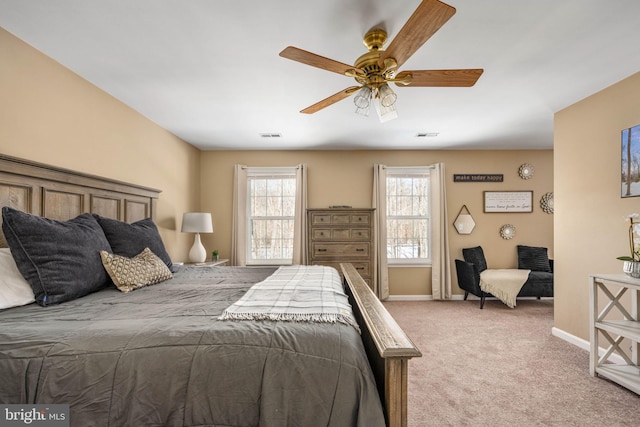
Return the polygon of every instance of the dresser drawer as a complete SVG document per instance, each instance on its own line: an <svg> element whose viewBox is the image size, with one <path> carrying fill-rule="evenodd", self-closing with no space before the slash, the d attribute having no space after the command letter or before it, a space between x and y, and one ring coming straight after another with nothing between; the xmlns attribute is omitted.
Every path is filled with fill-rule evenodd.
<svg viewBox="0 0 640 427"><path fill-rule="evenodd" d="M327 214L313 213L311 216L311 225L315 226L318 225L330 225L331 223L331 214Z"/></svg>
<svg viewBox="0 0 640 427"><path fill-rule="evenodd" d="M349 228L314 228L312 231L312 236L313 240L349 240L351 235Z"/></svg>
<svg viewBox="0 0 640 427"><path fill-rule="evenodd" d="M360 214L356 213L325 213L327 212L317 213L315 212L311 214L311 226L324 225L337 225L360 224L368 226L371 222L371 215L366 212Z"/></svg>
<svg viewBox="0 0 640 427"><path fill-rule="evenodd" d="M346 214L332 214L331 217L331 223L335 225L338 225L349 224L350 220L350 215Z"/></svg>
<svg viewBox="0 0 640 427"><path fill-rule="evenodd" d="M324 240L329 241L346 241L353 240L370 241L370 229L330 228L312 228L312 239L316 241L320 241Z"/></svg>
<svg viewBox="0 0 640 427"><path fill-rule="evenodd" d="M345 225L349 224L351 218L349 214L337 214L317 213L313 213L311 217L311 225L315 226L320 225Z"/></svg>
<svg viewBox="0 0 640 427"><path fill-rule="evenodd" d="M319 228L316 228L312 229L312 239L315 240L332 240L332 231L331 229Z"/></svg>
<svg viewBox="0 0 640 427"><path fill-rule="evenodd" d="M368 262L359 262L353 261L355 262L351 262L351 263L358 272L363 278L368 278L371 276L370 263Z"/></svg>
<svg viewBox="0 0 640 427"><path fill-rule="evenodd" d="M345 257L354 258L369 258L370 248L369 243L318 243L314 242L312 245L312 258L332 258L336 257L347 258Z"/></svg>
<svg viewBox="0 0 640 427"><path fill-rule="evenodd" d="M350 223L353 224L358 224L369 225L371 221L371 217L369 213L366 213L362 214L354 214L350 215Z"/></svg>
<svg viewBox="0 0 640 427"><path fill-rule="evenodd" d="M370 240L370 229L364 228L354 228L350 230L350 239L353 240L366 240L366 241Z"/></svg>
<svg viewBox="0 0 640 427"><path fill-rule="evenodd" d="M358 272L360 276L366 279L371 276L371 272L370 263L366 261L314 261L310 264L315 265L321 265L334 267L340 274L342 277L342 272L340 266L341 263L350 262Z"/></svg>

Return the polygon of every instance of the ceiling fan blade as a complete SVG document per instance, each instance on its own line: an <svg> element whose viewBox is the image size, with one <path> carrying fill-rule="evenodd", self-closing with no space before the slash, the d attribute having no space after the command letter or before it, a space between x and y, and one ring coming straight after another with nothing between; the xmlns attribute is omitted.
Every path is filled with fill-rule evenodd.
<svg viewBox="0 0 640 427"><path fill-rule="evenodd" d="M455 14L456 10L455 8L437 0L423 0L387 48L381 55L378 62L379 66L383 66L385 58L395 58L398 68Z"/></svg>
<svg viewBox="0 0 640 427"><path fill-rule="evenodd" d="M406 78L409 84L395 83L400 87L404 86L415 87L469 87L474 85L485 70L481 69L455 69L451 70L430 70L402 71L395 76L394 80L402 80Z"/></svg>
<svg viewBox="0 0 640 427"><path fill-rule="evenodd" d="M342 63L316 54L291 46L290 46L281 51L279 55L284 58L322 69L330 71L343 75L348 71L355 70L360 73L363 73L363 71L354 67L354 66Z"/></svg>
<svg viewBox="0 0 640 427"><path fill-rule="evenodd" d="M352 86L337 93L321 101L302 110L301 109L301 113L312 114L333 104L339 101L348 97L355 92L361 87L357 86Z"/></svg>

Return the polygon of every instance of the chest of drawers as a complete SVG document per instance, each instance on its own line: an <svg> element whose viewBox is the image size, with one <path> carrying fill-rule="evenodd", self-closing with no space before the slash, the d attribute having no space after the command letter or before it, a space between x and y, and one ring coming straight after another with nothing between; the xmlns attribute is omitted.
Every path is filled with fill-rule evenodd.
<svg viewBox="0 0 640 427"><path fill-rule="evenodd" d="M371 286L374 264L373 260L374 252L374 246L373 209L308 209L308 252L309 264L334 266L340 272L340 262L351 262L364 280Z"/></svg>

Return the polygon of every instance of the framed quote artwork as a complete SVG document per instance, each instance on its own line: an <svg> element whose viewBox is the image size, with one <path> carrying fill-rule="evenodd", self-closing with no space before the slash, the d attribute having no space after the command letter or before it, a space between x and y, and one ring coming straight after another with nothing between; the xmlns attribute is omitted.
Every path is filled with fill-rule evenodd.
<svg viewBox="0 0 640 427"><path fill-rule="evenodd" d="M533 191L484 191L484 212L487 213L507 212L514 213L528 213L533 212Z"/></svg>

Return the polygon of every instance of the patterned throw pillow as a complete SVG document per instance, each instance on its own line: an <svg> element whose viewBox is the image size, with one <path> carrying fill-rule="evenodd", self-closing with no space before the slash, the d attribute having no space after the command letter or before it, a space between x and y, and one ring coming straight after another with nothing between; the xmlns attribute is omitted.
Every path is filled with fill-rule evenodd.
<svg viewBox="0 0 640 427"><path fill-rule="evenodd" d="M162 259L155 255L149 248L145 248L141 253L131 258L110 253L106 251L101 251L100 253L105 269L118 289L125 293L146 286L155 284L173 278L172 273Z"/></svg>

